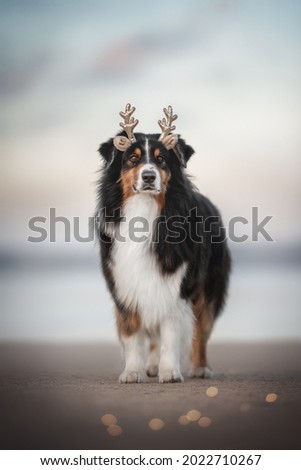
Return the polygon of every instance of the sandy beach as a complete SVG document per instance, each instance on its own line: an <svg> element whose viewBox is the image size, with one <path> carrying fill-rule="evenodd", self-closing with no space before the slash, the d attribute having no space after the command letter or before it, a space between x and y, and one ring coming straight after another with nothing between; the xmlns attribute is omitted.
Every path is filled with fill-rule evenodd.
<svg viewBox="0 0 301 470"><path fill-rule="evenodd" d="M122 368L118 344L24 344L2 343L0 349L1 386L0 391L2 407L1 426L2 430L1 447L5 449L299 449L301 442L301 343L212 344L209 350L210 361L216 376L210 380L186 379L184 384L158 384L155 378L144 384L119 385L117 378ZM107 420L112 423L117 422L113 428L103 423L102 417L107 414L114 415ZM160 430L153 430L151 420L158 418ZM187 415L194 419L181 418L179 423L179 417Z"/></svg>

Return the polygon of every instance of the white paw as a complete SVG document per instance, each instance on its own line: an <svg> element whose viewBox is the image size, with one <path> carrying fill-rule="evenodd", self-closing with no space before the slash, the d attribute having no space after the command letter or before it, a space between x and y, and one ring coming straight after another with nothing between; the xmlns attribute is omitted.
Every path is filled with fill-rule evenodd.
<svg viewBox="0 0 301 470"><path fill-rule="evenodd" d="M174 383L183 382L184 380L179 370L175 369L171 370L167 369L169 370L165 370L159 371L159 382L162 383Z"/></svg>
<svg viewBox="0 0 301 470"><path fill-rule="evenodd" d="M147 367L147 375L150 377L156 377L158 374L158 366L156 365L151 365Z"/></svg>
<svg viewBox="0 0 301 470"><path fill-rule="evenodd" d="M195 367L190 371L189 376L192 377L203 378L208 379L213 377L213 371L208 367Z"/></svg>
<svg viewBox="0 0 301 470"><path fill-rule="evenodd" d="M146 382L147 378L147 377L146 373L144 369L136 371L125 370L120 376L119 379L120 384L121 383L139 383Z"/></svg>

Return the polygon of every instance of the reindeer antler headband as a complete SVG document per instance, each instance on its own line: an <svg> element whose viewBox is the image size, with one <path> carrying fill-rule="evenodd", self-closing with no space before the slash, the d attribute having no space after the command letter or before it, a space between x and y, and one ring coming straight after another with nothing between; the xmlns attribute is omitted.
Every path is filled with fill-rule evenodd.
<svg viewBox="0 0 301 470"><path fill-rule="evenodd" d="M118 114L123 118L124 122L123 124L121 121L120 125L126 133L128 137L122 136L116 136L114 139L114 146L119 150L124 152L135 140L134 136L133 131L139 121L132 116L136 108L132 106L128 103L125 108L125 111Z"/></svg>
<svg viewBox="0 0 301 470"><path fill-rule="evenodd" d="M173 149L174 149L177 143L178 139L178 138L175 134L171 134L172 131L176 129L176 126L171 124L179 117L175 114L173 114L173 110L171 106L169 105L167 109L165 107L163 110L166 117L161 120L158 120L158 123L162 131L161 135L159 139L168 150Z"/></svg>
<svg viewBox="0 0 301 470"><path fill-rule="evenodd" d="M127 150L130 146L136 140L133 131L139 121L132 116L135 110L135 107L131 107L131 104L128 103L125 108L125 112L122 111L118 114L123 118L124 122L121 122L120 125L126 133L128 137L122 136L116 136L114 139L114 145L116 149L123 152ZM173 110L171 106L167 106L169 107L163 109L165 116L163 119L158 121L158 123L162 131L161 135L159 139L168 150L173 149L176 153L179 159L178 151L177 153L176 149L176 145L178 141L177 135L171 133L176 127L172 123L179 117L175 114L173 114Z"/></svg>

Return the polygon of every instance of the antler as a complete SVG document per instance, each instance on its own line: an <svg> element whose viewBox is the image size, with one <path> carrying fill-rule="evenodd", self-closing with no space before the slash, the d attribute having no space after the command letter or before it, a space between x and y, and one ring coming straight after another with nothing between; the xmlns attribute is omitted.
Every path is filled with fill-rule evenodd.
<svg viewBox="0 0 301 470"><path fill-rule="evenodd" d="M125 110L123 113L122 111L118 114L124 119L124 123L120 123L120 125L125 131L130 141L130 142L134 142L135 138L133 132L134 128L135 128L139 121L132 116L135 110L135 107L131 107L131 104L128 103L125 108Z"/></svg>
<svg viewBox="0 0 301 470"><path fill-rule="evenodd" d="M166 137L174 130L175 130L176 126L172 125L173 121L174 121L179 117L175 114L173 114L173 111L172 106L169 105L167 109L165 107L163 110L166 117L161 120L158 120L158 123L162 131L162 133L159 139L159 140L163 140Z"/></svg>
<svg viewBox="0 0 301 470"><path fill-rule="evenodd" d="M135 138L133 132L134 128L135 128L139 121L132 116L135 110L135 107L131 107L131 104L127 103L124 113L122 110L119 114L123 118L124 122L123 124L121 121L120 125L126 133L128 137L122 136L116 136L114 139L114 145L117 150L124 152L130 147L131 143L135 142Z"/></svg>
<svg viewBox="0 0 301 470"><path fill-rule="evenodd" d="M161 120L157 121L162 131L161 135L160 135L159 139L168 150L173 149L175 150L176 145L178 141L178 139L177 135L173 134L170 133L174 130L175 130L176 126L172 125L173 121L174 121L179 117L175 114L173 114L173 111L172 106L169 105L167 109L165 107L163 110L166 117Z"/></svg>

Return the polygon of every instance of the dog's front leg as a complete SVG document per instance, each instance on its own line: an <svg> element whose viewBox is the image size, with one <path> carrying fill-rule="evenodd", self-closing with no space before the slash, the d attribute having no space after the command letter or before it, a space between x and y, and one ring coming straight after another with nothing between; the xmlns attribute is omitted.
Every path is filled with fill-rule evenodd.
<svg viewBox="0 0 301 470"><path fill-rule="evenodd" d="M116 307L116 324L119 336L123 349L125 365L125 369L119 378L119 383L128 383L145 382L147 378L145 366L146 358L146 334L144 330L141 326L140 318L137 312L125 314L120 311Z"/></svg>
<svg viewBox="0 0 301 470"><path fill-rule="evenodd" d="M144 331L140 328L138 331L130 335L131 336L120 335L121 342L124 350L125 368L123 372L119 378L120 383L131 383L146 382L147 377L145 366L146 357L145 356L145 346L146 336Z"/></svg>
<svg viewBox="0 0 301 470"><path fill-rule="evenodd" d="M181 323L177 314L167 317L162 321L160 330L161 336L161 348L160 352L159 375L159 382L163 383L174 382L182 382L183 378L180 371L180 355L181 333Z"/></svg>

